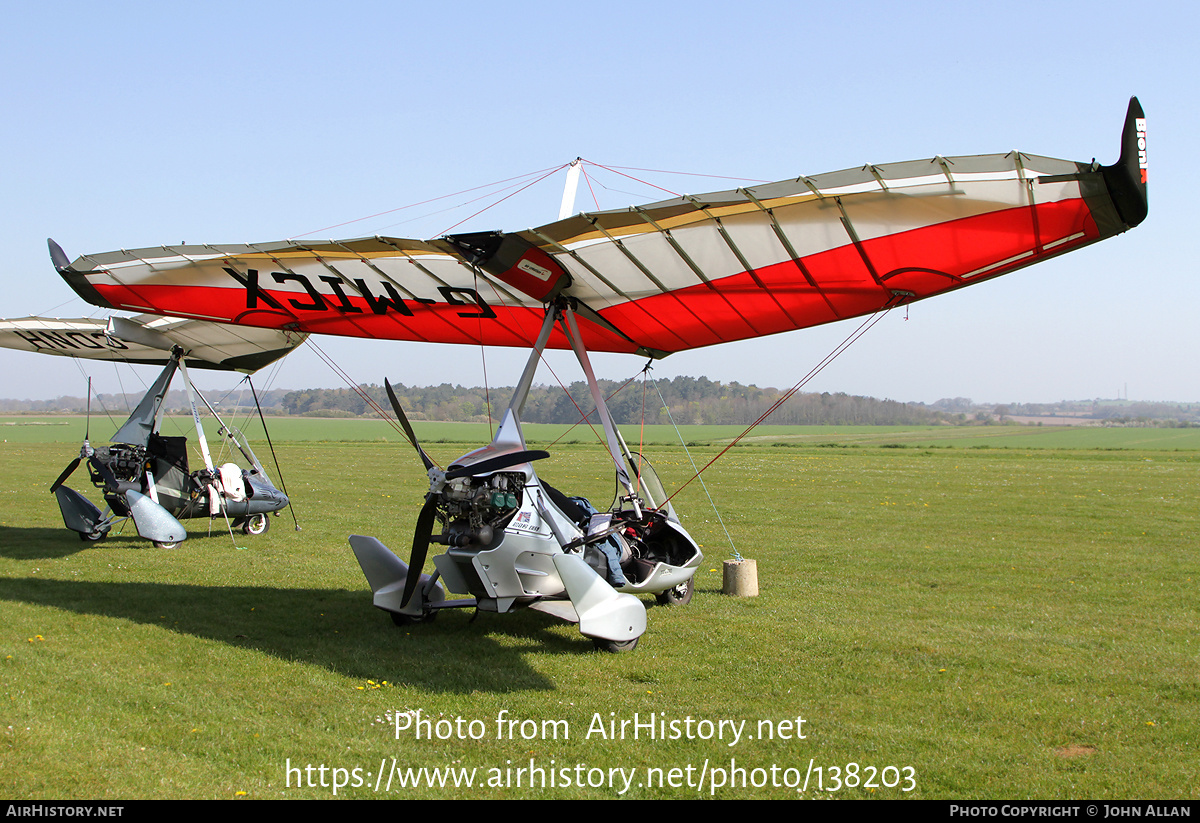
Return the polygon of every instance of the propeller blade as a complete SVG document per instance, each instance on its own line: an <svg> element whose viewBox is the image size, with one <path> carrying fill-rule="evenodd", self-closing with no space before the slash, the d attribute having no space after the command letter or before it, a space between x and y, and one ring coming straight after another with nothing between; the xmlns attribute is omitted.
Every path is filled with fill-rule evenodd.
<svg viewBox="0 0 1200 823"><path fill-rule="evenodd" d="M385 378L385 388L394 411L408 438L417 451L427 471L435 465L422 449L418 442L414 432L389 382Z"/></svg>
<svg viewBox="0 0 1200 823"><path fill-rule="evenodd" d="M108 466L93 457L88 457L89 466L99 475L103 478L108 488L113 489L117 488L118 482L115 476Z"/></svg>
<svg viewBox="0 0 1200 823"><path fill-rule="evenodd" d="M80 463L83 456L91 452L89 444L90 430L90 408L92 381L90 376L88 382L87 411L85 437L80 456L72 460L51 486L49 490L53 495L76 469ZM62 255L62 250L50 239L52 258L54 254L54 249L58 247L58 253Z"/></svg>
<svg viewBox="0 0 1200 823"><path fill-rule="evenodd" d="M453 468L446 472L445 476L447 480L499 471L514 466L549 457L549 452L541 450L525 450L491 458L463 467Z"/></svg>
<svg viewBox="0 0 1200 823"><path fill-rule="evenodd" d="M78 457L71 461L63 472L59 476L50 488L50 493L54 493L76 469L81 461Z"/></svg>
<svg viewBox="0 0 1200 823"><path fill-rule="evenodd" d="M438 495L429 493L418 517L414 535L412 551L401 604L401 608L407 606L418 585L427 555L435 519Z"/></svg>

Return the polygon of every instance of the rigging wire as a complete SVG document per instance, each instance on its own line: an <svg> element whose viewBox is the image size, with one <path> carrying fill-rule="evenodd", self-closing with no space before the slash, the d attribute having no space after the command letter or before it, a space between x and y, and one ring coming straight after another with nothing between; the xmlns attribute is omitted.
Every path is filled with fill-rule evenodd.
<svg viewBox="0 0 1200 823"><path fill-rule="evenodd" d="M395 430L404 442L411 442L398 420L389 414L364 390L326 353L310 339L309 343L322 361L332 370L383 420Z"/></svg>
<svg viewBox="0 0 1200 823"><path fill-rule="evenodd" d="M694 460L666 402L656 380L652 381L663 408L666 412L695 473L694 477L698 479L730 544L735 560L740 561L744 559L737 548L731 535L722 518L718 508L701 476L701 470L697 468ZM648 380L652 361L645 365L643 372Z"/></svg>
<svg viewBox="0 0 1200 823"><path fill-rule="evenodd" d="M393 227L429 218L459 209L471 204L478 202L507 191L513 190L512 195L520 192L521 183L516 183L478 196L450 206L415 216L408 219L388 224L381 229L389 229ZM479 213L486 211L492 206L483 208ZM539 182L536 179L533 183Z"/></svg>
<svg viewBox="0 0 1200 823"><path fill-rule="evenodd" d="M481 214L550 176L569 167L569 162L560 165L533 171L416 202L297 234L292 238L302 238L335 229L475 192L493 190L452 206L385 226L384 229L425 218L461 207L510 189L515 190L433 236L444 235L465 222ZM677 197L683 195L627 173L627 171L728 180L756 183L769 182L751 178L678 171L609 165L579 158L584 163ZM586 168L581 168L597 210L601 209L593 184L595 182L610 191L621 191L605 185L587 173ZM635 196L633 192L619 192Z"/></svg>
<svg viewBox="0 0 1200 823"><path fill-rule="evenodd" d="M374 399L357 384L351 378L342 368L310 338L308 342L321 360L332 370L382 419L386 422L407 442L408 438L397 420L386 412Z"/></svg>
<svg viewBox="0 0 1200 823"><path fill-rule="evenodd" d="M510 198L534 185L549 176L569 166L569 164L564 164L553 169L487 206L452 225L446 229L438 233L439 236L447 234L452 230L457 227Z"/></svg>
<svg viewBox="0 0 1200 823"><path fill-rule="evenodd" d="M90 409L91 399L94 393L96 401L105 415L114 426L119 428L111 413L104 404L100 396L99 392L93 392L92 385L92 378L87 373L80 362L80 358L72 358L81 374L88 381L88 396L87 401Z"/></svg>
<svg viewBox="0 0 1200 823"><path fill-rule="evenodd" d="M616 169L618 167L611 167L588 160L584 160L584 162L626 178L666 193L676 197L682 196L681 194L625 173Z"/></svg>
<svg viewBox="0 0 1200 823"><path fill-rule="evenodd" d="M351 220L295 235L293 237L303 237L379 217L456 196L512 182L536 175L545 175L546 169L534 171L505 179L417 202ZM549 174L559 170L563 166L558 166L549 170Z"/></svg>
<svg viewBox="0 0 1200 823"><path fill-rule="evenodd" d="M668 502L672 499L746 436L755 428L835 359L859 339L894 308L902 298L898 294L889 306L871 315L840 343L792 387L784 393L764 412L740 434L728 444L690 479L668 496Z"/></svg>
<svg viewBox="0 0 1200 823"><path fill-rule="evenodd" d="M601 208L592 183L592 176L587 173L586 165L581 163L580 170L587 184L589 193L591 195L598 212Z"/></svg>
<svg viewBox="0 0 1200 823"><path fill-rule="evenodd" d="M605 167L612 170L623 169L631 171L649 172L650 173L700 177L707 178L733 180L747 182L766 183L771 181L750 178L700 173L631 167L617 166ZM593 162L593 165L600 165Z"/></svg>
<svg viewBox="0 0 1200 823"><path fill-rule="evenodd" d="M288 497L288 508L293 517L295 531L301 531L291 497L287 490L283 473L274 449L257 394L253 386L250 376L246 375L245 380L250 387L259 418L262 424L268 445L272 456L283 493Z"/></svg>

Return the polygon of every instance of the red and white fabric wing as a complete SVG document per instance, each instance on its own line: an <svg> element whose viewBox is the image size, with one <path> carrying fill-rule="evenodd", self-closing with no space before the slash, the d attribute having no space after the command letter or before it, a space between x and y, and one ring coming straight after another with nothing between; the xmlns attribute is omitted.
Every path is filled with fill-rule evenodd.
<svg viewBox="0 0 1200 823"><path fill-rule="evenodd" d="M1107 167L1019 153L943 158L878 165L611 211L587 213L522 232L461 234L428 241L378 237L326 242L284 242L231 246L175 246L83 256L68 265L59 248L51 247L59 272L87 300L101 306L273 329L389 339L527 347L536 336L547 300L570 299L576 307L585 344L594 351L638 352L652 356L827 323L928 297L997 276L1125 231L1146 217L1145 119L1135 98L1129 106L1119 163ZM551 347L568 347L557 331Z"/></svg>

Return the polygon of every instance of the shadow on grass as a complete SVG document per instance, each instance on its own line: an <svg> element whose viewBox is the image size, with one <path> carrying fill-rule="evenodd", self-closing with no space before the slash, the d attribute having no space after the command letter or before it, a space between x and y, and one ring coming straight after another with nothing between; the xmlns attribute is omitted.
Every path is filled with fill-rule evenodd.
<svg viewBox="0 0 1200 823"><path fill-rule="evenodd" d="M65 528L29 527L0 527L0 557L16 560L44 560L68 557L85 550L94 551L137 549L142 548L155 551L165 551L155 547L151 541L138 535L131 521L127 522L124 534L111 533L101 541L86 541L79 538L77 533ZM188 539L193 542L209 539L221 539L227 546L230 537L221 521L221 528L210 534L193 530ZM234 531L235 541L253 540L238 531Z"/></svg>
<svg viewBox="0 0 1200 823"><path fill-rule="evenodd" d="M9 527L0 527L0 556L16 560L42 560L68 557L84 550L107 544L108 540L99 543L80 540L76 533L63 527L59 528L35 527L31 528ZM131 536L111 537L112 544L118 544L124 547L140 540L150 547L149 541L144 541L134 532Z"/></svg>
<svg viewBox="0 0 1200 823"><path fill-rule="evenodd" d="M522 611L509 615L482 614L472 623L470 610L440 615L436 621L416 626L395 627L387 615L371 607L368 592L333 589L301 589L201 586L160 583L80 582L29 578L0 578L0 599L56 608L87 615L127 620L325 668L353 679L381 679L447 693L504 692L553 689L555 685L524 659L530 653L594 653L590 639L561 630L562 624L536 612Z"/></svg>

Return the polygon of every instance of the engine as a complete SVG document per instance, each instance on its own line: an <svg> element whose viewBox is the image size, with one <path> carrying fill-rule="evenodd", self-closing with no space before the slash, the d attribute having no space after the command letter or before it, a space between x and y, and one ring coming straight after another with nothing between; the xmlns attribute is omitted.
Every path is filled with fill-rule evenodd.
<svg viewBox="0 0 1200 823"><path fill-rule="evenodd" d="M484 477L462 477L449 481L441 493L438 503L438 517L443 525L443 534L432 537L432 541L454 547L472 546L489 547L522 503L525 477L522 472L497 472Z"/></svg>

